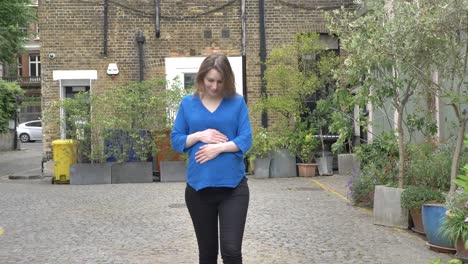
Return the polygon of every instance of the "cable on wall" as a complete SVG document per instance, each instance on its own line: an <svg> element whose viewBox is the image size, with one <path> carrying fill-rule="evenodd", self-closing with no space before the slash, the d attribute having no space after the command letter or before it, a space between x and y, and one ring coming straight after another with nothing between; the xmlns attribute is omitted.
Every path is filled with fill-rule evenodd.
<svg viewBox="0 0 468 264"><path fill-rule="evenodd" d="M280 3L286 6L297 9L310 10L312 11L321 10L327 11L330 10L338 9L342 7L348 8L347 7L353 6L353 3L344 4L344 2L342 5L326 6L319 6L311 7L289 2L284 0L276 0Z"/></svg>
<svg viewBox="0 0 468 264"><path fill-rule="evenodd" d="M240 0L233 0L231 1L226 3L220 6L204 12L195 15L179 16L172 16L160 15L160 18L169 19L183 20L184 19L192 19L201 17L222 10L227 7L239 1ZM146 17L153 18L156 16L156 13L142 11L128 6L112 0L108 0L108 2L120 7L143 15L142 17ZM86 0L75 0L73 1L89 4L98 4L97 2Z"/></svg>

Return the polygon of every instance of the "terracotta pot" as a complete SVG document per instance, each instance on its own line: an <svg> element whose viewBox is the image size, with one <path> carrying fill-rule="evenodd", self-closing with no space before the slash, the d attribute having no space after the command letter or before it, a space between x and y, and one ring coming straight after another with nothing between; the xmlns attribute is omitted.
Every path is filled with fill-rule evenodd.
<svg viewBox="0 0 468 264"><path fill-rule="evenodd" d="M422 218L421 208L415 208L410 210L410 214L412 218L414 226L412 229L413 231L418 233L421 234L425 234L424 231L424 226Z"/></svg>
<svg viewBox="0 0 468 264"><path fill-rule="evenodd" d="M373 190L366 195L362 196L359 200L359 205L362 206L373 207L374 201L374 195L375 191Z"/></svg>
<svg viewBox="0 0 468 264"><path fill-rule="evenodd" d="M163 161L180 161L182 155L172 149L170 136L171 130L167 129L168 130L156 131L153 132L155 136L156 140L157 152L157 170L160 171L160 162Z"/></svg>
<svg viewBox="0 0 468 264"><path fill-rule="evenodd" d="M468 249L467 249L464 247L465 241L458 239L458 240L455 246L456 250L456 255L454 256L462 260L468 262Z"/></svg>
<svg viewBox="0 0 468 264"><path fill-rule="evenodd" d="M312 177L316 176L317 164L311 163L297 163L298 169L298 173L300 177Z"/></svg>

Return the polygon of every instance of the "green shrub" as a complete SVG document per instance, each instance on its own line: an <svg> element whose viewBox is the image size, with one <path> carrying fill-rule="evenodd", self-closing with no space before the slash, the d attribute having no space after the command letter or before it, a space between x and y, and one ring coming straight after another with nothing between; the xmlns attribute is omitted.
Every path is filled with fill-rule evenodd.
<svg viewBox="0 0 468 264"><path fill-rule="evenodd" d="M407 186L403 191L401 195L401 207L405 209L413 209L421 207L425 203L431 201L440 202L444 202L444 196L440 191L434 190L426 186Z"/></svg>
<svg viewBox="0 0 468 264"><path fill-rule="evenodd" d="M468 241L468 222L464 222L468 217L468 211L459 208L448 209L446 214L447 216L441 227L441 231L444 236L456 242L460 239L465 242Z"/></svg>
<svg viewBox="0 0 468 264"><path fill-rule="evenodd" d="M443 235L452 240L456 242L460 239L465 242L465 248L468 248L468 163L465 163L464 168L463 166L464 175L459 175L455 181L460 188L453 194L448 196L446 203L447 211L447 216L446 220L442 223L441 230ZM468 134L465 134L465 147L468 147Z"/></svg>
<svg viewBox="0 0 468 264"><path fill-rule="evenodd" d="M16 96L18 95L20 96L24 94L24 92L17 83L13 82L7 82L3 80L0 80L0 134L8 131L8 127L9 121L14 119L14 115L17 107L16 100Z"/></svg>
<svg viewBox="0 0 468 264"><path fill-rule="evenodd" d="M376 185L388 185L392 186L395 185L395 181L393 179L393 173L382 169L375 164L371 163L361 169L361 173L353 172L353 177L349 181L347 185L348 189L348 197L352 202L354 204L360 204L361 200L365 200L372 197ZM370 200L366 206L372 206L373 201L370 199Z"/></svg>
<svg viewBox="0 0 468 264"><path fill-rule="evenodd" d="M426 186L445 191L449 189L450 185L450 176L452 157L453 154L452 147L448 145L442 145L435 147L430 144L420 144L418 145L410 145L408 148L409 154L407 164L407 183L416 186Z"/></svg>
<svg viewBox="0 0 468 264"><path fill-rule="evenodd" d="M290 144L292 153L298 156L302 163L312 163L314 160L314 154L318 148L320 144L319 138L315 137L316 129L310 123L306 122L297 122L294 132L290 134Z"/></svg>
<svg viewBox="0 0 468 264"><path fill-rule="evenodd" d="M266 157L269 153L275 149L275 145L274 138L265 128L259 128L255 130L254 131L252 137L252 146L248 152L249 157L256 158L261 158Z"/></svg>
<svg viewBox="0 0 468 264"><path fill-rule="evenodd" d="M398 159L398 148L397 139L395 135L390 133L383 133L372 142L373 143L359 145L355 149L356 155L359 160L362 167L364 167L370 164L376 164L378 168L386 169L396 167L396 163Z"/></svg>

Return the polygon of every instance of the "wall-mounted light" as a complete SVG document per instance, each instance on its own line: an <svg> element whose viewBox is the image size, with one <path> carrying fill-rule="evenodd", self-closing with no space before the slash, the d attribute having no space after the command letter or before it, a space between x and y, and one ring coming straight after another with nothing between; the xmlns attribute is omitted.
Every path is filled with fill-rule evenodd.
<svg viewBox="0 0 468 264"><path fill-rule="evenodd" d="M112 78L116 78L115 77L118 73L119 75L119 71L116 63L110 63L108 66L107 73L109 76L110 74Z"/></svg>

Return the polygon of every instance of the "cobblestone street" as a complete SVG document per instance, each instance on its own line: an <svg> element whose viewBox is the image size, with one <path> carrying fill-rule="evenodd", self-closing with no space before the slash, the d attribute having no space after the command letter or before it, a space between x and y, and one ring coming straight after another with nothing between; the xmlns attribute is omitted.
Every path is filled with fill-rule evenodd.
<svg viewBox="0 0 468 264"><path fill-rule="evenodd" d="M197 263L196 241L188 213L184 203L184 183L117 184L107 185L51 185L48 177L36 180L10 180L0 176L0 263ZM371 212L357 207L350 206L341 194L333 191L333 185L344 189L342 176L335 175L331 177L270 179L250 179L251 199L244 241L244 263L391 263L426 264L438 258L447 261L452 256L445 254L439 254L429 250L423 239L408 231L373 225Z"/></svg>

